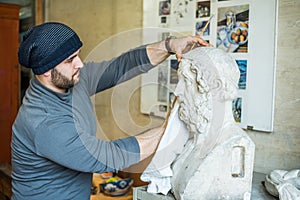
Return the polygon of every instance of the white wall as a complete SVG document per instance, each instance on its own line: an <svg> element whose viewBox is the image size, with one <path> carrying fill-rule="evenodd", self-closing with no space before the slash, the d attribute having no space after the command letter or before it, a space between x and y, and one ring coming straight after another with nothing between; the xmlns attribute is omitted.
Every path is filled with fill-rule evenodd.
<svg viewBox="0 0 300 200"><path fill-rule="evenodd" d="M298 89L300 86L299 78L300 72L300 17L300 0L279 0L278 32L277 53L277 61L275 95L275 109L274 132L270 134L248 131L249 134L256 144L256 148L255 171L268 172L274 169L287 169L300 168L300 90Z"/></svg>

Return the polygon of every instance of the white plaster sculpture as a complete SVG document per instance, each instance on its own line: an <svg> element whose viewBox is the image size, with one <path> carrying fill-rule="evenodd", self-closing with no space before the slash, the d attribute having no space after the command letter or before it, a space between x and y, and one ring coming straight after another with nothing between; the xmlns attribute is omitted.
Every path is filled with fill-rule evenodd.
<svg viewBox="0 0 300 200"><path fill-rule="evenodd" d="M274 196L279 197L280 200L299 200L300 198L300 172L299 168L294 170L289 171L283 170L273 170L270 174L266 176L265 181L265 185L266 189L270 194Z"/></svg>
<svg viewBox="0 0 300 200"><path fill-rule="evenodd" d="M235 60L226 53L221 50L210 47L202 47L193 50L184 55L180 66L178 72L179 81L174 94L178 97L177 104L172 111L168 125L160 143L157 151L147 169L142 175L141 179L145 181L150 181L147 191L154 193L160 193L167 194L170 188L176 199L189 200L243 199L249 200L251 195L252 177L255 146L251 140L245 132L235 124L232 113L232 100L236 97L237 91L237 85L239 77L239 71ZM189 140L187 142L187 136L191 136Z"/></svg>
<svg viewBox="0 0 300 200"><path fill-rule="evenodd" d="M176 199L195 200L203 199L207 200L214 199L250 199L251 193L253 168L255 145L249 137L234 121L232 113L232 100L237 96L237 87L239 76L239 70L235 60L222 50L211 47L202 47L193 50L184 55L179 70L179 81L175 93L180 104L179 113L180 119L186 124L189 131L194 137L186 145L183 151L173 164L172 169L174 174L171 180L172 192Z"/></svg>

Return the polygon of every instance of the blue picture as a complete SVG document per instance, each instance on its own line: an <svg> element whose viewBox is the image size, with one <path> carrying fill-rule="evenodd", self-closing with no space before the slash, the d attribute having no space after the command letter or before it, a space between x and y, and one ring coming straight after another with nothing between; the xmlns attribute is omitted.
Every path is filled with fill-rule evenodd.
<svg viewBox="0 0 300 200"><path fill-rule="evenodd" d="M234 119L235 121L239 123L241 122L242 108L242 98L238 98L234 100L233 100L232 104L232 108Z"/></svg>
<svg viewBox="0 0 300 200"><path fill-rule="evenodd" d="M236 60L237 63L240 71L240 78L238 84L239 89L246 89L247 72L247 60Z"/></svg>

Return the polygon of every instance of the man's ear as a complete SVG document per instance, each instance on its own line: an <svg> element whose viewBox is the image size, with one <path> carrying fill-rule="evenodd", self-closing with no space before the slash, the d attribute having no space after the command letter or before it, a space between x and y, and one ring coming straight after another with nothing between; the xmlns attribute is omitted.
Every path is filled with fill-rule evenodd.
<svg viewBox="0 0 300 200"><path fill-rule="evenodd" d="M48 77L52 76L51 75L51 70L53 69L51 69L47 71L43 74L43 76Z"/></svg>

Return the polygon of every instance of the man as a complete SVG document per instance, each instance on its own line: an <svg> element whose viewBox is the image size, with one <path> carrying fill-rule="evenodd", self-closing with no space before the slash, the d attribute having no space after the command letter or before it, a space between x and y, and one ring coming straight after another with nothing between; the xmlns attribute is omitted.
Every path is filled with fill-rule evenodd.
<svg viewBox="0 0 300 200"><path fill-rule="evenodd" d="M23 100L23 104L13 125L12 148L12 174L13 200L24 199L77 199L81 200L89 199L93 172L99 173L119 170L127 167L142 160L154 152L163 133L161 129L136 136L108 142L96 139L96 122L90 97L95 94L149 70L167 58L171 52L176 53L179 62L182 54L190 50L194 43L205 46L209 44L196 37L188 37L172 39L142 46L127 52L112 60L99 63L87 63L83 64L79 56L82 43L76 33L69 27L60 23L50 22L32 28L24 36L24 40L20 45L18 54L20 64L33 70L34 76Z"/></svg>

